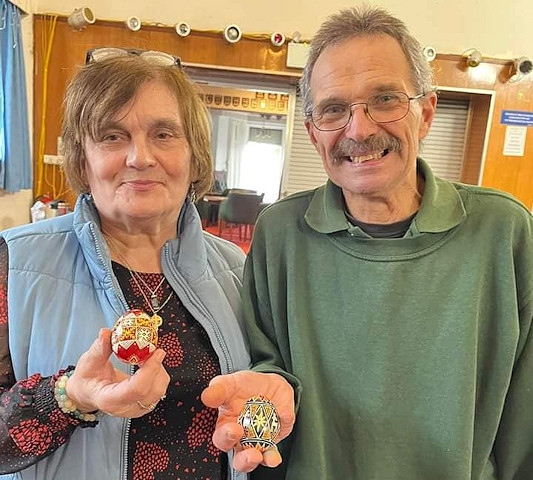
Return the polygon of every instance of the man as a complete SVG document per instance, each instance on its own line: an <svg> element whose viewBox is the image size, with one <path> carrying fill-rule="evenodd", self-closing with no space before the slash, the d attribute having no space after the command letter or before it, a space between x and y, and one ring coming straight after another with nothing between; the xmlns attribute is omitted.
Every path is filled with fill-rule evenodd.
<svg viewBox="0 0 533 480"><path fill-rule="evenodd" d="M533 343L531 328L533 313L533 221L529 212L508 194L479 187L456 184L436 178L427 164L418 156L420 145L431 126L437 101L429 67L419 43L410 35L403 23L381 9L364 7L345 10L327 19L314 37L301 84L307 130L321 157L330 181L322 187L290 196L262 212L245 269L245 302L254 371L286 373L299 379L302 389L295 428L288 440L292 451L284 456L285 474L276 469L263 471L264 478L284 478L291 480L531 480L533 476Z"/></svg>

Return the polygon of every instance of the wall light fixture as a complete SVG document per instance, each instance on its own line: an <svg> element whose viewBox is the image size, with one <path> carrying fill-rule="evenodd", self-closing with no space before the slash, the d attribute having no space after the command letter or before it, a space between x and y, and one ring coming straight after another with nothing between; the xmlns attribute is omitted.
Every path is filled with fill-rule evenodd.
<svg viewBox="0 0 533 480"><path fill-rule="evenodd" d="M236 43L240 40L242 36L242 32L240 28L236 25L232 24L227 26L224 30L223 34L225 39L230 43Z"/></svg>
<svg viewBox="0 0 533 480"><path fill-rule="evenodd" d="M126 18L125 24L128 29L132 31L138 31L140 30L142 25L141 21L138 17L134 16L133 16Z"/></svg>
<svg viewBox="0 0 533 480"><path fill-rule="evenodd" d="M67 22L74 30L81 30L90 24L94 24L96 19L92 11L89 7L82 7L74 10L68 17Z"/></svg>
<svg viewBox="0 0 533 480"><path fill-rule="evenodd" d="M514 60L514 61L511 67L511 75L508 82L512 83L516 82L528 75L533 71L533 62L529 57L523 56Z"/></svg>
<svg viewBox="0 0 533 480"><path fill-rule="evenodd" d="M188 23L184 22L180 22L175 24L175 30L178 35L182 37L185 37L189 35L191 31L191 29Z"/></svg>
<svg viewBox="0 0 533 480"><path fill-rule="evenodd" d="M462 56L466 58L466 62L469 67L476 67L480 64L483 59L483 57L480 51L476 49L469 49L464 52L463 52Z"/></svg>

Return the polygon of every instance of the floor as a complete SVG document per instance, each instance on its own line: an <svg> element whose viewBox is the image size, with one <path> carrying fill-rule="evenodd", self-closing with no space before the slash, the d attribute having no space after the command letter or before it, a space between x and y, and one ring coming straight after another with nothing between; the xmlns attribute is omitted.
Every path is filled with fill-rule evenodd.
<svg viewBox="0 0 533 480"><path fill-rule="evenodd" d="M222 231L221 238L228 240L237 245L246 253L248 253L250 246L250 240L239 240L239 235L237 227L233 229L233 235L230 235L230 231L229 227ZM209 226L204 229L208 232L218 236L218 228L217 224L212 226Z"/></svg>

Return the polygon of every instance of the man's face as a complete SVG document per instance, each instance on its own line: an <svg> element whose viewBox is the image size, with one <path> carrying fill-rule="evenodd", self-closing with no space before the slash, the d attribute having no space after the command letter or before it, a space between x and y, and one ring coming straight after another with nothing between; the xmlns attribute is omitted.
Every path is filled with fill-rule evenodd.
<svg viewBox="0 0 533 480"><path fill-rule="evenodd" d="M416 158L419 148L419 141L427 135L435 111L436 95L431 93L421 99L411 101L408 114L402 119L391 123L377 124L366 115L364 106L354 107L352 118L345 128L335 131L320 131L310 122L305 123L312 141L322 158L325 170L332 181L343 189L345 196L392 197L401 198L416 189ZM398 42L390 36L381 35L353 38L325 49L316 62L311 79L312 102L314 107L332 104L366 102L368 98L386 92L404 92L411 98L423 92L416 91L412 85L409 65Z"/></svg>

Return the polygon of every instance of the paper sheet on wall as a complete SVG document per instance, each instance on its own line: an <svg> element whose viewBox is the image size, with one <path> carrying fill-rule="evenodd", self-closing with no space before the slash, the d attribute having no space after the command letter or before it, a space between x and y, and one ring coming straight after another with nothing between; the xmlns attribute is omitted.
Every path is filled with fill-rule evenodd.
<svg viewBox="0 0 533 480"><path fill-rule="evenodd" d="M527 132L528 127L524 126L507 126L505 135L503 155L508 156L523 156L524 154L525 145Z"/></svg>

